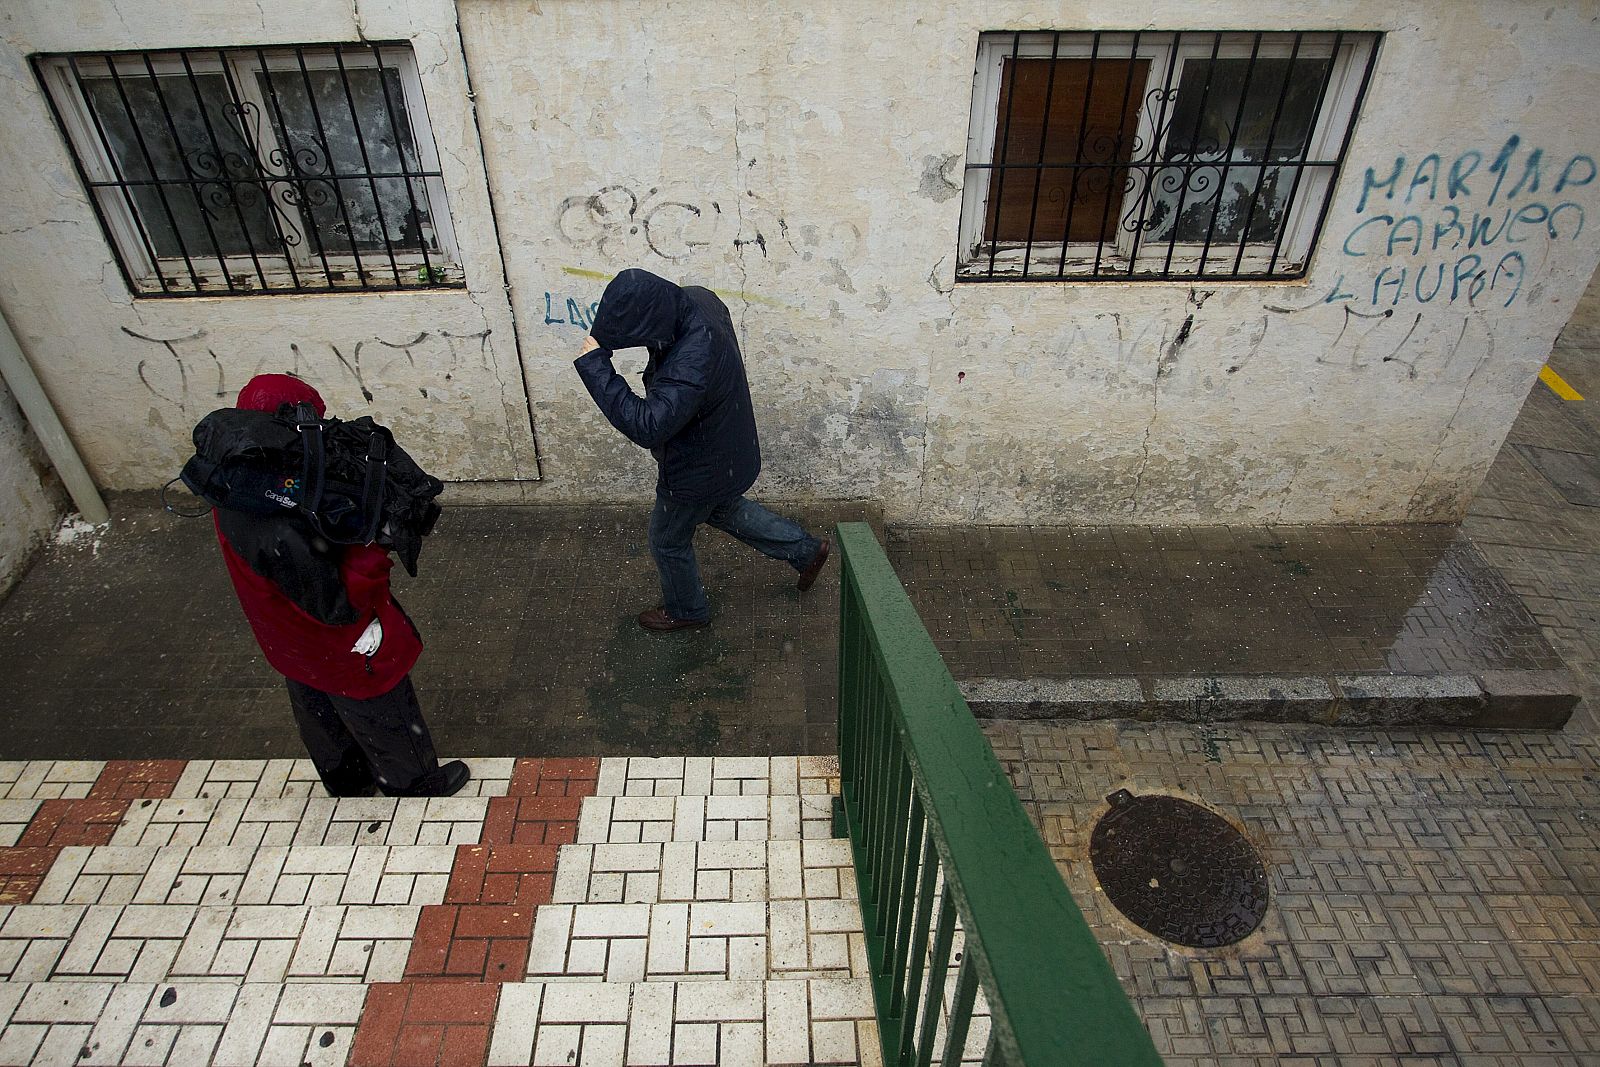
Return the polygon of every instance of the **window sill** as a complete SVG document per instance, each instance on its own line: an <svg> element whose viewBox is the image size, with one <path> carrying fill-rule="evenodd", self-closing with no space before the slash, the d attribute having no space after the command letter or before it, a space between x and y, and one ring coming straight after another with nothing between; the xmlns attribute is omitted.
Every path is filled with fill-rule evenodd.
<svg viewBox="0 0 1600 1067"><path fill-rule="evenodd" d="M135 298L206 297L347 294L374 292L419 291L465 288L464 270L457 265L424 264L420 257L396 257L395 270L366 263L359 271L351 261L343 263L330 259L327 271L318 264L297 265L293 274L286 267L263 265L259 273L251 262L231 263L226 275L215 269L194 271L200 285L196 287L182 261L162 261L166 287L155 274L131 279Z"/></svg>
<svg viewBox="0 0 1600 1067"><path fill-rule="evenodd" d="M1259 253L1247 252L1235 270L1232 250L1226 257L1215 255L1206 256L1206 273L1200 274L1200 255L1176 254L1168 265L1164 254L1139 255L1139 264L1133 270L1127 255L1101 253L1097 264L1094 246L1088 246L1086 252L1069 247L1063 259L1061 245L1035 245L1030 253L1019 247L1002 247L991 255L985 247L957 264L955 282L964 284L994 282L1076 283L1129 282L1173 284L1272 283L1303 281L1307 273L1305 263L1281 258L1272 270L1270 247Z"/></svg>

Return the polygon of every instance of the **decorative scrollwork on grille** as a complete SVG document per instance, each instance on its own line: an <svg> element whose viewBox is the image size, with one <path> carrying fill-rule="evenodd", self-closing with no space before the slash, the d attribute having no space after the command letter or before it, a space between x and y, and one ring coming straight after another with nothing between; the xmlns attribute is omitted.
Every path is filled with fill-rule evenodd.
<svg viewBox="0 0 1600 1067"><path fill-rule="evenodd" d="M407 43L362 44L45 56L32 60L59 116L89 113L88 130L63 122L130 284L141 294L169 296L277 289L298 291L371 290L461 285L460 273L445 257L449 215L435 199L442 174L425 151L426 116L408 109L412 94L395 88L419 78ZM370 81L376 74L383 94L374 98Z"/></svg>
<svg viewBox="0 0 1600 1067"><path fill-rule="evenodd" d="M985 35L979 70L977 107L993 102L992 116L972 130L963 205L963 247L956 277L966 280L1301 277L1328 211L1330 193L1375 66L1377 34L1335 32L1142 32L1000 32ZM1024 92L1008 64L1028 58L1034 88ZM1354 92L1329 92L1337 74ZM1287 226L1290 217L1313 221L1311 227ZM1047 81L1042 61L1054 62Z"/></svg>

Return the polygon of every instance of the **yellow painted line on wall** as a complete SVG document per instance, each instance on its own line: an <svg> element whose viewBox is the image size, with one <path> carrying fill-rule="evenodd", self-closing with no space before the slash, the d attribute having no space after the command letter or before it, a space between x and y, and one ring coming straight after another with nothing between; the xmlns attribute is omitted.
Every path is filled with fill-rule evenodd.
<svg viewBox="0 0 1600 1067"><path fill-rule="evenodd" d="M1573 401L1583 400L1582 396L1548 365L1544 365L1539 374L1539 379L1559 397L1564 400Z"/></svg>

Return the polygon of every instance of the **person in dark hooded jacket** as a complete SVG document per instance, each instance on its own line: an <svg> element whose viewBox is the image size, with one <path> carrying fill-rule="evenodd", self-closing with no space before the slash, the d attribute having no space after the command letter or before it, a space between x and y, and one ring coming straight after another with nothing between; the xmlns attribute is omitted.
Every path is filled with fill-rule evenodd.
<svg viewBox="0 0 1600 1067"><path fill-rule="evenodd" d="M320 537L296 508L266 515L220 508L212 512L223 557L244 613L269 664L286 678L292 710L303 742L328 792L335 796L371 795L375 788L390 796L449 796L459 791L471 777L461 760L440 765L409 674L422 649L420 637L410 619L391 595L388 576L393 564L387 549L374 544L339 546ZM236 408L285 414L304 402L323 418L325 402L311 385L287 374L254 376L239 393ZM286 478L282 491L291 496L299 491L294 478Z"/></svg>
<svg viewBox="0 0 1600 1067"><path fill-rule="evenodd" d="M724 531L770 557L788 562L799 574L798 589L809 590L829 555L829 541L814 538L800 526L743 497L760 473L760 447L746 374L729 310L715 294L701 287L681 287L641 269L628 269L609 282L575 367L590 394L609 422L634 443L651 451L658 464L656 499L649 530L649 544L660 575L663 603L637 617L646 630L667 631L706 624L710 611L692 545L695 529L703 523ZM645 397L637 396L611 364L614 350L643 347L650 355L643 376Z"/></svg>

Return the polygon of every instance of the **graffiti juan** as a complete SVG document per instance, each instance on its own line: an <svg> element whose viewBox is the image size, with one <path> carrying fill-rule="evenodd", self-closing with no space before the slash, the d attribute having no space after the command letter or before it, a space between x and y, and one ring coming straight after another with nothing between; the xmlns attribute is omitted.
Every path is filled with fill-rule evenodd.
<svg viewBox="0 0 1600 1067"><path fill-rule="evenodd" d="M1356 218L1339 247L1349 267L1323 301L1390 308L1406 303L1508 307L1518 298L1530 273L1541 267L1552 245L1574 242L1586 227L1586 210L1578 198L1589 194L1599 172L1593 158L1587 154L1551 155L1541 148L1527 146L1514 134L1495 152L1468 150L1452 157L1435 152L1414 160L1397 155L1391 165L1365 169Z"/></svg>
<svg viewBox="0 0 1600 1067"><path fill-rule="evenodd" d="M394 341L372 336L349 343L321 342L304 346L295 340L287 343L287 351L268 351L253 359L230 358L231 376L204 327L172 337L156 336L121 327L123 334L150 346L136 363L135 373L149 395L190 416L227 401L252 374L268 371L286 371L323 388L355 387L368 404L374 402L374 389L402 387L430 399L430 387L446 387L459 373L479 370L495 374L489 329L460 333L436 329ZM332 358L319 354L324 346Z"/></svg>

